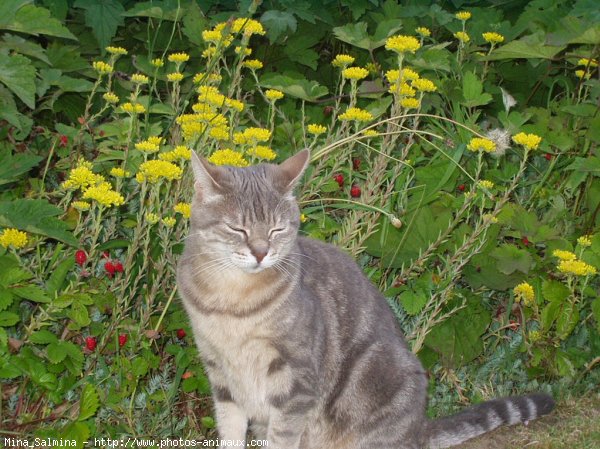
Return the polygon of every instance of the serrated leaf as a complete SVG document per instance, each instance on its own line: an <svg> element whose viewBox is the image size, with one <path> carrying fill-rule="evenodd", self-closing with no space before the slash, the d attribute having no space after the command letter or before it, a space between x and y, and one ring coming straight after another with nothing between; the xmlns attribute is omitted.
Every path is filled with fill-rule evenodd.
<svg viewBox="0 0 600 449"><path fill-rule="evenodd" d="M1 285L0 286L0 312L6 309L13 303L14 297L11 291L7 288Z"/></svg>
<svg viewBox="0 0 600 449"><path fill-rule="evenodd" d="M571 333L577 324L579 320L579 312L577 308L570 302L566 302L561 309L561 312L557 318L556 323L556 329L558 337L563 340L567 338Z"/></svg>
<svg viewBox="0 0 600 449"><path fill-rule="evenodd" d="M51 363L56 364L62 362L66 358L67 354L66 350L64 348L61 344L62 343L58 341L49 344L46 349L48 359Z"/></svg>
<svg viewBox="0 0 600 449"><path fill-rule="evenodd" d="M372 42L368 34L367 29L368 26L366 22L360 22L356 23L350 23L343 26L333 28L333 32L336 38L346 43L366 50L370 50Z"/></svg>
<svg viewBox="0 0 600 449"><path fill-rule="evenodd" d="M558 317L560 313L563 301L552 301L546 305L542 311L541 316L540 322L542 330L546 332L550 329Z"/></svg>
<svg viewBox="0 0 600 449"><path fill-rule="evenodd" d="M593 317L596 322L596 327L599 333L600 331L600 296L593 301L591 306L592 312Z"/></svg>
<svg viewBox="0 0 600 449"><path fill-rule="evenodd" d="M11 21L0 27L6 29L36 36L41 35L45 35L64 38L74 40L78 40L60 21L55 18L51 17L50 11L44 8L36 6L33 4L26 4L19 8L14 15ZM13 0L3 0L3 3L23 3Z"/></svg>
<svg viewBox="0 0 600 449"><path fill-rule="evenodd" d="M64 427L61 431L60 436L62 440L70 441L74 440L76 444L73 449L83 449L87 444L91 433L88 424L84 422L77 421L71 423Z"/></svg>
<svg viewBox="0 0 600 449"><path fill-rule="evenodd" d="M484 105L490 102L492 98L491 94L483 93L483 84L479 78L472 72L466 72L463 77L463 83L462 88L464 100L463 104L468 107L472 107Z"/></svg>
<svg viewBox="0 0 600 449"><path fill-rule="evenodd" d="M46 55L44 48L40 45L30 40L25 39L19 36L6 33L3 37L3 41L0 44L0 49L5 48L20 54L38 59L50 65L50 62Z"/></svg>
<svg viewBox="0 0 600 449"><path fill-rule="evenodd" d="M425 305L427 301L427 296L421 291L415 292L408 290L402 293L399 297L403 307L407 314L413 316L417 314L422 310Z"/></svg>
<svg viewBox="0 0 600 449"><path fill-rule="evenodd" d="M56 268L52 273L50 277L46 283L46 288L49 295L53 296L59 291L65 280L67 275L71 271L74 266L75 262L74 258L70 257L62 261Z"/></svg>
<svg viewBox="0 0 600 449"><path fill-rule="evenodd" d="M133 7L122 14L125 17L148 17L152 18L172 21L184 19L189 14L189 10L193 8L189 5L198 5L194 2L186 6L185 11L182 7L178 9L178 2L175 0L154 0L147 2L136 2Z"/></svg>
<svg viewBox="0 0 600 449"><path fill-rule="evenodd" d="M8 337L8 335L5 329L0 327L0 348L3 348L3 350L7 347ZM1 374L0 377L1 378L2 378Z"/></svg>
<svg viewBox="0 0 600 449"><path fill-rule="evenodd" d="M45 344L54 343L58 342L58 337L53 333L45 329L43 329L30 334L29 341L35 344Z"/></svg>
<svg viewBox="0 0 600 449"><path fill-rule="evenodd" d="M497 48L488 56L484 59L491 60L516 59L552 59L557 54L564 50L565 46L550 46L539 43L532 43L525 40L515 40Z"/></svg>
<svg viewBox="0 0 600 449"><path fill-rule="evenodd" d="M57 80L56 84L62 91L67 92L90 92L92 89L94 84L87 80L78 78L74 78L64 75Z"/></svg>
<svg viewBox="0 0 600 449"><path fill-rule="evenodd" d="M77 375L81 374L81 370L83 366L84 356L82 350L77 346L70 342L63 342L63 346L66 351L68 356L63 362L66 367L72 374Z"/></svg>
<svg viewBox="0 0 600 449"><path fill-rule="evenodd" d="M47 295L45 291L39 287L32 285L27 285L23 286L19 286L11 288L11 292L18 297L39 303L49 303L51 300Z"/></svg>
<svg viewBox="0 0 600 449"><path fill-rule="evenodd" d="M91 28L100 48L104 51L104 48L109 45L112 39L116 34L118 27L123 21L122 15L125 11L123 6L118 0L78 0L74 3L74 7L85 9L85 22L87 26Z"/></svg>
<svg viewBox="0 0 600 449"><path fill-rule="evenodd" d="M571 292L569 288L561 282L554 280L545 280L542 285L542 292L544 299L551 302L555 301L558 302L562 302L570 296Z"/></svg>
<svg viewBox="0 0 600 449"><path fill-rule="evenodd" d="M271 43L275 42L278 38L289 30L293 34L297 28L297 21L292 13L284 11L274 10L268 10L261 16L260 21L265 27L267 30L267 35Z"/></svg>
<svg viewBox="0 0 600 449"><path fill-rule="evenodd" d="M75 322L70 324L70 329L75 330L85 326L89 325L91 321L89 315L87 308L79 302L73 302L70 309L67 313L67 317L68 317ZM76 327L72 325L76 323Z"/></svg>
<svg viewBox="0 0 600 449"><path fill-rule="evenodd" d="M528 273L532 263L531 253L514 245L508 244L504 244L494 250L490 254L497 262L497 267L500 272L504 274L509 275L516 271L519 271L526 274Z"/></svg>
<svg viewBox="0 0 600 449"><path fill-rule="evenodd" d="M37 199L18 199L11 201L0 201L0 226L7 227L12 227L36 234L44 235L59 240L72 246L78 246L78 242L71 233L67 231L67 224L55 217L63 213L62 210L52 205L45 200Z"/></svg>
<svg viewBox="0 0 600 449"><path fill-rule="evenodd" d="M136 357L132 360L131 364L132 372L134 376L138 377L142 377L146 375L148 371L149 366L147 361L142 357Z"/></svg>
<svg viewBox="0 0 600 449"><path fill-rule="evenodd" d="M574 158L573 162L565 169L569 170L574 170L580 172L590 172L596 175L600 175L600 158L594 156L590 156L586 158L578 157Z"/></svg>
<svg viewBox="0 0 600 449"><path fill-rule="evenodd" d="M20 321L20 317L16 314L12 312L4 311L5 312L0 312L0 327L8 327L12 326L18 322Z"/></svg>
<svg viewBox="0 0 600 449"><path fill-rule="evenodd" d="M274 74L266 75L261 78L261 85L282 91L287 95L297 98L303 99L310 102L315 101L328 93L328 89L315 81L309 81L304 78L299 77Z"/></svg>
<svg viewBox="0 0 600 449"><path fill-rule="evenodd" d="M5 287L26 280L30 279L32 275L20 268L18 260L12 255L5 255L0 257L0 285L5 286Z"/></svg>
<svg viewBox="0 0 600 449"><path fill-rule="evenodd" d="M31 109L35 109L35 69L28 58L18 54L6 55L0 53L0 81L22 101Z"/></svg>
<svg viewBox="0 0 600 449"><path fill-rule="evenodd" d="M0 379L10 379L18 377L23 373L21 371L15 364L11 363L11 359L4 362L0 361Z"/></svg>
<svg viewBox="0 0 600 449"><path fill-rule="evenodd" d="M183 22L182 33L188 38L190 42L198 46L203 47L205 44L202 38L202 33L208 26L208 22L201 10L196 2L191 2L186 7L185 13L183 16Z"/></svg>
<svg viewBox="0 0 600 449"><path fill-rule="evenodd" d="M39 163L42 159L42 157L32 154L22 153L13 154L8 148L0 149L0 159L2 162L0 165L0 185L16 181Z"/></svg>
<svg viewBox="0 0 600 449"><path fill-rule="evenodd" d="M80 401L80 410L79 415L77 419L79 421L83 421L90 418L94 416L100 404L98 394L95 388L92 384L86 384L83 390L82 395Z"/></svg>

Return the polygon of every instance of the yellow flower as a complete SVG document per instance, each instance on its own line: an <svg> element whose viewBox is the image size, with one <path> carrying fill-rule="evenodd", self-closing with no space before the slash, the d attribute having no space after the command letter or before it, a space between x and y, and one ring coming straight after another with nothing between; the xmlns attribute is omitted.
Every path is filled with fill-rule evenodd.
<svg viewBox="0 0 600 449"><path fill-rule="evenodd" d="M80 211L86 211L90 209L90 203L83 201L73 201L71 204L74 208Z"/></svg>
<svg viewBox="0 0 600 449"><path fill-rule="evenodd" d="M470 37L467 33L462 31L457 31L459 32L454 33L454 37L463 43L466 43L470 41Z"/></svg>
<svg viewBox="0 0 600 449"><path fill-rule="evenodd" d="M437 88L432 81L429 80L424 78L420 78L411 82L412 87L418 90L418 91L427 92L433 92L437 90Z"/></svg>
<svg viewBox="0 0 600 449"><path fill-rule="evenodd" d="M584 70L577 70L574 72L577 77L583 79L583 78L588 79L590 79L591 76L592 75Z"/></svg>
<svg viewBox="0 0 600 449"><path fill-rule="evenodd" d="M307 129L308 133L312 134L316 136L317 136L326 132L327 130L328 129L324 126L319 124L308 124Z"/></svg>
<svg viewBox="0 0 600 449"><path fill-rule="evenodd" d="M92 172L92 164L85 161L79 161L78 166L70 171L66 181L63 182L62 187L66 189L84 189L104 181L103 176L96 174Z"/></svg>
<svg viewBox="0 0 600 449"><path fill-rule="evenodd" d="M394 94L399 94L403 96L411 97L415 96L416 92L410 85L405 82L402 82L399 86L396 82L389 88L388 92Z"/></svg>
<svg viewBox="0 0 600 449"><path fill-rule="evenodd" d="M250 56L252 53L252 49L247 47L243 48L240 46L236 46L235 49L235 53L238 54L243 53L244 56Z"/></svg>
<svg viewBox="0 0 600 449"><path fill-rule="evenodd" d="M146 220L152 225L152 224L156 224L160 219L160 217L156 214L151 212L147 212L145 216Z"/></svg>
<svg viewBox="0 0 600 449"><path fill-rule="evenodd" d="M166 226L170 228L174 227L176 223L176 219L173 217L166 217L162 219L162 223Z"/></svg>
<svg viewBox="0 0 600 449"><path fill-rule="evenodd" d="M9 228L4 230L0 236L0 243L3 247L7 248L11 246L16 249L20 249L27 245L28 241L27 234L14 228Z"/></svg>
<svg viewBox="0 0 600 449"><path fill-rule="evenodd" d="M415 31L416 31L416 33L422 36L427 37L431 35L431 31L428 28L424 27L417 27Z"/></svg>
<svg viewBox="0 0 600 449"><path fill-rule="evenodd" d="M191 150L185 146L181 145L178 145L171 151L159 154L158 157L161 160L169 161L171 162L177 160L191 160Z"/></svg>
<svg viewBox="0 0 600 449"><path fill-rule="evenodd" d="M239 18L234 21L232 28L233 33L239 33L241 30L245 36L250 36L254 34L263 35L266 33L261 23L253 19L247 18Z"/></svg>
<svg viewBox="0 0 600 449"><path fill-rule="evenodd" d="M180 179L183 172L181 168L170 162L163 160L149 160L140 165L138 174L136 175L136 179L140 182L147 181L151 183L157 183L163 179L172 180Z"/></svg>
<svg viewBox="0 0 600 449"><path fill-rule="evenodd" d="M355 58L349 55L345 54L338 54L334 59L331 64L335 67L345 67L351 64L355 61Z"/></svg>
<svg viewBox="0 0 600 449"><path fill-rule="evenodd" d="M119 97L113 93L112 92L108 92L104 94L103 95L103 99L109 103L112 104L114 104L118 103L119 99Z"/></svg>
<svg viewBox="0 0 600 449"><path fill-rule="evenodd" d="M578 238L577 241L578 244L583 247L588 247L592 245L591 238L591 236L587 235L585 235Z"/></svg>
<svg viewBox="0 0 600 449"><path fill-rule="evenodd" d="M110 175L117 178L123 178L131 176L131 173L119 167L113 167L110 171Z"/></svg>
<svg viewBox="0 0 600 449"><path fill-rule="evenodd" d="M372 75L377 75L379 74L380 68L379 64L373 63L374 62L370 62L365 65L365 69Z"/></svg>
<svg viewBox="0 0 600 449"><path fill-rule="evenodd" d="M271 101L275 101L280 99L284 97L284 95L281 91L273 89L268 89L265 93L266 98Z"/></svg>
<svg viewBox="0 0 600 449"><path fill-rule="evenodd" d="M541 142L542 138L534 134L528 134L521 132L512 137L513 141L529 150L534 150L538 148Z"/></svg>
<svg viewBox="0 0 600 449"><path fill-rule="evenodd" d="M537 330L531 330L530 332L529 330L528 336L529 340L533 343L538 342L540 339L541 341L542 336L541 332Z"/></svg>
<svg viewBox="0 0 600 449"><path fill-rule="evenodd" d="M243 65L248 68L254 71L255 70L260 69L263 67L263 63L259 60L255 59L251 60L248 60L243 62Z"/></svg>
<svg viewBox="0 0 600 449"><path fill-rule="evenodd" d="M92 65L93 67L100 75L109 74L113 72L113 66L102 61L94 61Z"/></svg>
<svg viewBox="0 0 600 449"><path fill-rule="evenodd" d="M467 147L468 150L474 152L483 151L488 153L495 152L496 146L494 142L488 139L484 138L472 138Z"/></svg>
<svg viewBox="0 0 600 449"><path fill-rule="evenodd" d="M183 53L174 53L169 55L168 57L168 61L176 63L178 65L188 61L190 58L189 54L185 53L181 52Z"/></svg>
<svg viewBox="0 0 600 449"><path fill-rule="evenodd" d="M133 104L129 102L122 104L121 107L124 111L131 114L135 113L136 114L141 114L145 112L146 111L145 107L141 104L137 103Z"/></svg>
<svg viewBox="0 0 600 449"><path fill-rule="evenodd" d="M135 148L140 151L146 153L154 153L159 151L159 145L158 145L147 140L146 141L142 141L135 144Z"/></svg>
<svg viewBox="0 0 600 449"><path fill-rule="evenodd" d="M494 187L494 183L492 181L486 180L480 180L478 183L479 186L485 189L489 190L493 188Z"/></svg>
<svg viewBox="0 0 600 449"><path fill-rule="evenodd" d="M164 61L161 59L160 58L156 58L151 61L151 65L155 67L159 68L164 66Z"/></svg>
<svg viewBox="0 0 600 449"><path fill-rule="evenodd" d="M243 136L246 142L254 142L252 143L260 142L264 142L268 141L271 137L271 133L269 130L261 128L250 127L245 129L243 133Z"/></svg>
<svg viewBox="0 0 600 449"><path fill-rule="evenodd" d="M202 36L204 41L216 44L219 44L221 41L226 42L229 38L228 34L224 34L221 30L212 29L214 30L206 30L202 32ZM211 47L214 48L216 47Z"/></svg>
<svg viewBox="0 0 600 449"><path fill-rule="evenodd" d="M465 21L471 18L472 16L472 14L470 12L466 11L462 11L457 13L456 12L455 17L458 19L462 21Z"/></svg>
<svg viewBox="0 0 600 449"><path fill-rule="evenodd" d="M101 205L107 207L118 206L124 203L124 197L119 193L113 190L112 189L110 183L104 182L94 186L90 187L85 190L83 194L83 199L89 199L97 202Z"/></svg>
<svg viewBox="0 0 600 449"><path fill-rule="evenodd" d="M120 47L109 46L105 48L108 53L115 55L127 55L127 50L121 47Z"/></svg>
<svg viewBox="0 0 600 449"><path fill-rule="evenodd" d="M386 41L385 48L399 53L403 53L408 52L413 53L422 46L415 37L402 35L398 35L390 37Z"/></svg>
<svg viewBox="0 0 600 449"><path fill-rule="evenodd" d="M402 71L401 81L411 80L415 80L419 79L418 73L413 70L409 68L403 68ZM395 83L399 80L400 76L400 71L396 69L392 69L387 71L385 75L390 83Z"/></svg>
<svg viewBox="0 0 600 449"><path fill-rule="evenodd" d="M527 282L522 283L517 285L513 290L515 297L515 301L519 303L522 299L525 305L531 305L535 299L535 295L533 287Z"/></svg>
<svg viewBox="0 0 600 449"><path fill-rule="evenodd" d="M565 274L581 276L595 275L597 273L597 269L593 266L579 260L561 260L557 267L559 271Z"/></svg>
<svg viewBox="0 0 600 449"><path fill-rule="evenodd" d="M408 109L415 109L419 107L421 102L417 99L413 98L402 98L404 99L400 100L400 104L403 108Z"/></svg>
<svg viewBox="0 0 600 449"><path fill-rule="evenodd" d="M237 167L243 167L248 166L248 161L244 159L242 153L234 151L230 149L216 150L208 159L208 161L216 165L227 165Z"/></svg>
<svg viewBox="0 0 600 449"><path fill-rule="evenodd" d="M180 202L175 205L173 209L176 213L180 213L183 217L187 219L190 218L191 214L191 204L189 203L184 203Z"/></svg>
<svg viewBox="0 0 600 449"><path fill-rule="evenodd" d="M368 121L374 119L371 113L365 110L356 107L352 107L347 109L344 113L339 116L339 119L343 121Z"/></svg>
<svg viewBox="0 0 600 449"><path fill-rule="evenodd" d="M210 58L210 57L215 55L217 50L217 48L213 46L208 46L202 53L202 57L206 58Z"/></svg>
<svg viewBox="0 0 600 449"><path fill-rule="evenodd" d="M244 109L244 103L238 100L234 99L226 98L225 101L225 105L230 108L234 109L239 112L242 112Z"/></svg>
<svg viewBox="0 0 600 449"><path fill-rule="evenodd" d="M228 140L229 138L229 131L228 127L213 127L215 128L211 128L209 132L209 136L217 140Z"/></svg>
<svg viewBox="0 0 600 449"><path fill-rule="evenodd" d="M300 222L302 223L306 223L304 222L308 221L308 217L304 214L302 213L300 216Z"/></svg>
<svg viewBox="0 0 600 449"><path fill-rule="evenodd" d="M483 216L482 217L484 222L493 224L498 223L498 219L493 214L487 213L488 214L483 214Z"/></svg>
<svg viewBox="0 0 600 449"><path fill-rule="evenodd" d="M342 76L347 79L354 80L358 80L363 79L368 76L369 71L365 69L360 67L351 67L344 69L342 72Z"/></svg>
<svg viewBox="0 0 600 449"><path fill-rule="evenodd" d="M175 72L167 74L167 80L171 82L177 83L181 81L184 77L184 76L182 73L178 72Z"/></svg>
<svg viewBox="0 0 600 449"><path fill-rule="evenodd" d="M379 136L379 134L376 130L372 129L367 129L369 130L364 130L362 133L362 135L369 137L375 137Z"/></svg>
<svg viewBox="0 0 600 449"><path fill-rule="evenodd" d="M161 145L163 142L163 138L159 136L151 136L147 138L147 141L153 144L157 145Z"/></svg>
<svg viewBox="0 0 600 449"><path fill-rule="evenodd" d="M501 43L505 40L504 36L498 33L492 32L487 32L482 34L483 37L485 41L492 44Z"/></svg>
<svg viewBox="0 0 600 449"><path fill-rule="evenodd" d="M598 67L598 62L595 60L586 58L582 58L578 61L577 65L584 66L594 67Z"/></svg>
<svg viewBox="0 0 600 449"><path fill-rule="evenodd" d="M554 250L552 254L553 256L558 258L563 261L573 261L577 259L577 256L573 252L564 250Z"/></svg>
<svg viewBox="0 0 600 449"><path fill-rule="evenodd" d="M149 78L145 75L138 73L131 75L131 81L136 84L145 84L149 82Z"/></svg>
<svg viewBox="0 0 600 449"><path fill-rule="evenodd" d="M271 160L275 159L277 155L270 147L262 145L256 145L258 146L248 149L247 153L260 159Z"/></svg>

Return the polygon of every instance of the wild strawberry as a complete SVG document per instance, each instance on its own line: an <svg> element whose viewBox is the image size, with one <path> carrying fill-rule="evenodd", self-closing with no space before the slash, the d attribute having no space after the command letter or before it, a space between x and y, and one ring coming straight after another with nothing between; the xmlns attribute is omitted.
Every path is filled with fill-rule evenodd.
<svg viewBox="0 0 600 449"><path fill-rule="evenodd" d="M352 162L353 164L353 169L356 170L360 170L361 161L360 158L353 158Z"/></svg>
<svg viewBox="0 0 600 449"><path fill-rule="evenodd" d="M527 246L531 243L525 235L521 240L524 245Z"/></svg>
<svg viewBox="0 0 600 449"><path fill-rule="evenodd" d="M333 179L337 182L340 187L342 187L344 183L344 177L342 174L338 173L333 176Z"/></svg>
<svg viewBox="0 0 600 449"><path fill-rule="evenodd" d="M113 276L116 270L116 268L114 264L110 261L108 261L104 264L104 268L105 270L109 275L111 277Z"/></svg>
<svg viewBox="0 0 600 449"><path fill-rule="evenodd" d="M323 114L327 117L332 115L334 109L333 106L325 106L323 109Z"/></svg>
<svg viewBox="0 0 600 449"><path fill-rule="evenodd" d="M127 343L128 337L126 334L120 334L118 337L118 342L120 347L122 347Z"/></svg>
<svg viewBox="0 0 600 449"><path fill-rule="evenodd" d="M103 258L108 259L110 256L110 254L108 250L104 250L106 251L103 251L102 256Z"/></svg>
<svg viewBox="0 0 600 449"><path fill-rule="evenodd" d="M465 190L465 184L460 184L459 186L458 184L457 190L461 192L464 192Z"/></svg>
<svg viewBox="0 0 600 449"><path fill-rule="evenodd" d="M181 328L177 330L176 334L179 339L181 339L185 338L186 334L185 330Z"/></svg>
<svg viewBox="0 0 600 449"><path fill-rule="evenodd" d="M550 161L552 158L552 154L548 153L544 153L546 154L544 156L546 160Z"/></svg>
<svg viewBox="0 0 600 449"><path fill-rule="evenodd" d="M87 255L85 251L81 250L77 250L75 254L75 260L78 265L83 266L85 263L87 259Z"/></svg>
<svg viewBox="0 0 600 449"><path fill-rule="evenodd" d="M101 130L99 132L99 136L102 137L104 137L105 133L105 131Z"/></svg>
<svg viewBox="0 0 600 449"><path fill-rule="evenodd" d="M91 351L94 351L97 345L97 341L96 337L91 336L87 336L85 340L86 344L86 348Z"/></svg>
<svg viewBox="0 0 600 449"><path fill-rule="evenodd" d="M68 144L69 139L68 138L66 135L61 135L59 139L59 147L63 147L63 148L67 146Z"/></svg>
<svg viewBox="0 0 600 449"><path fill-rule="evenodd" d="M355 185L354 184L351 188L350 193L353 198L355 198L360 197L361 193L361 190L359 186Z"/></svg>
<svg viewBox="0 0 600 449"><path fill-rule="evenodd" d="M514 331L518 330L520 323L514 320L510 320L509 323L509 328Z"/></svg>
<svg viewBox="0 0 600 449"><path fill-rule="evenodd" d="M182 374L182 379L187 379L194 376L193 372L189 371L187 371Z"/></svg>
<svg viewBox="0 0 600 449"><path fill-rule="evenodd" d="M123 266L121 262L119 261L118 261L113 264L114 266L115 272L123 273Z"/></svg>
<svg viewBox="0 0 600 449"><path fill-rule="evenodd" d="M84 117L80 116L80 118L79 116L77 120L78 122L78 123L82 125L85 124L85 120Z"/></svg>

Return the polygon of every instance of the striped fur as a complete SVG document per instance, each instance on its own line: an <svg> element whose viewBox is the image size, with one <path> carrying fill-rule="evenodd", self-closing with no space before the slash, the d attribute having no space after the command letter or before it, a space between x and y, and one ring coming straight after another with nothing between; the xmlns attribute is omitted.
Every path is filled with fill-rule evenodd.
<svg viewBox="0 0 600 449"><path fill-rule="evenodd" d="M396 321L386 302L352 259L331 245L298 236L299 211L291 191L308 161L308 152L302 152L280 165L263 164L248 168L214 167L193 155L193 166L196 179L196 192L192 207L191 230L178 266L178 288L192 325L196 343L212 386L219 436L224 439L243 440L250 428L259 439L269 439L269 449L416 449L449 447L501 425L527 421L550 411L553 399L544 395L499 399L470 408L452 417L430 422L425 418L427 381L425 370L406 344Z"/></svg>

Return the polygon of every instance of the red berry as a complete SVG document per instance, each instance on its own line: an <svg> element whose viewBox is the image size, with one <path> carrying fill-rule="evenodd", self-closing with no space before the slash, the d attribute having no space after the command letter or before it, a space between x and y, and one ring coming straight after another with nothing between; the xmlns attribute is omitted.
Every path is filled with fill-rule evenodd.
<svg viewBox="0 0 600 449"><path fill-rule="evenodd" d="M460 192L464 192L465 190L465 184L460 184L457 188Z"/></svg>
<svg viewBox="0 0 600 449"><path fill-rule="evenodd" d="M97 341L96 337L90 336L85 338L87 339L85 340L86 344L86 348L91 351L94 351L97 345Z"/></svg>
<svg viewBox="0 0 600 449"><path fill-rule="evenodd" d="M123 266L121 262L119 261L118 261L114 263L114 270L117 272L122 273L123 271Z"/></svg>
<svg viewBox="0 0 600 449"><path fill-rule="evenodd" d="M185 330L183 329L178 329L176 333L178 338L181 339L185 338L186 334Z"/></svg>
<svg viewBox="0 0 600 449"><path fill-rule="evenodd" d="M81 250L77 250L75 254L75 260L78 265L83 266L85 263L87 259L87 255L85 251Z"/></svg>
<svg viewBox="0 0 600 449"><path fill-rule="evenodd" d="M84 118L80 116L80 118L79 116L77 120L78 122L78 123L82 125L85 124L85 120Z"/></svg>
<svg viewBox="0 0 600 449"><path fill-rule="evenodd" d="M361 162L360 158L353 158L353 162L352 160L353 165L353 169L355 170L359 170L360 168Z"/></svg>
<svg viewBox="0 0 600 449"><path fill-rule="evenodd" d="M102 137L105 135L105 131L101 130L99 132L99 136Z"/></svg>
<svg viewBox="0 0 600 449"><path fill-rule="evenodd" d="M323 114L328 117L329 116L332 114L334 109L333 106L325 106L323 109Z"/></svg>
<svg viewBox="0 0 600 449"><path fill-rule="evenodd" d="M351 188L350 193L352 197L356 198L360 196L361 194L361 190L359 186L355 185L354 184Z"/></svg>
<svg viewBox="0 0 600 449"><path fill-rule="evenodd" d="M106 251L103 251L102 256L103 258L107 259L111 256L110 255L108 250L104 250Z"/></svg>
<svg viewBox="0 0 600 449"><path fill-rule="evenodd" d="M112 276L115 273L116 269L115 265L110 261L109 261L104 264L104 267L107 273Z"/></svg>
<svg viewBox="0 0 600 449"><path fill-rule="evenodd" d="M523 244L527 246L528 245L531 243L525 235L523 238L522 236L522 240L521 238Z"/></svg>
<svg viewBox="0 0 600 449"><path fill-rule="evenodd" d="M552 154L548 153L544 153L546 154L544 156L546 160L550 161L552 158Z"/></svg>
<svg viewBox="0 0 600 449"><path fill-rule="evenodd" d="M187 371L183 373L182 378L183 379L185 380L186 379L193 377L193 372L189 371Z"/></svg>
<svg viewBox="0 0 600 449"><path fill-rule="evenodd" d="M518 330L518 329L520 325L521 324L514 320L510 320L509 323L509 328L514 331Z"/></svg>
<svg viewBox="0 0 600 449"><path fill-rule="evenodd" d="M61 135L59 139L59 146L62 147L66 147L68 144L68 137L65 135Z"/></svg>
<svg viewBox="0 0 600 449"><path fill-rule="evenodd" d="M120 334L118 337L118 342L120 347L122 347L127 343L128 337L126 334Z"/></svg>
<svg viewBox="0 0 600 449"><path fill-rule="evenodd" d="M344 183L344 177L342 174L338 173L333 176L333 179L337 182L340 187L342 187Z"/></svg>

